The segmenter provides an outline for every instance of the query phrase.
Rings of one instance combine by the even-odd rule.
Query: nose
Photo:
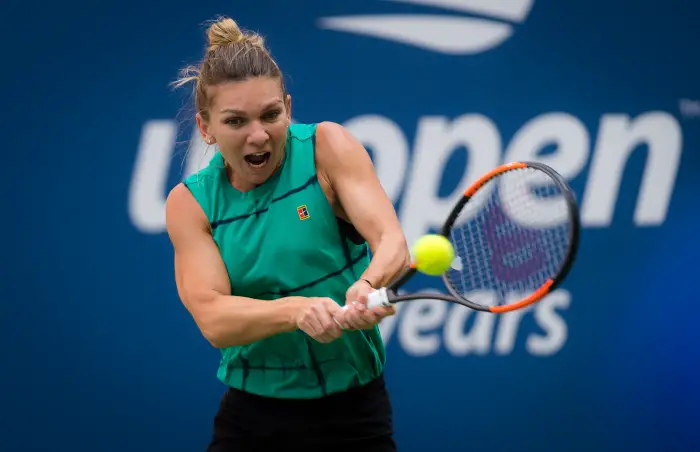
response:
[[[247,139],[248,144],[257,147],[261,147],[265,145],[269,139],[269,135],[263,125],[257,122],[251,124],[252,127],[248,136]]]

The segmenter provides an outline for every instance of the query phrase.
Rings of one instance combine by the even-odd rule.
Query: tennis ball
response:
[[[449,269],[454,258],[454,248],[448,239],[442,235],[434,234],[430,234],[422,237],[414,244],[412,251],[414,257],[414,261],[417,270],[428,275],[437,276],[442,274]]]

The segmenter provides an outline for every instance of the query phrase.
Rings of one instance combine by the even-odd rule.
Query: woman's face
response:
[[[288,128],[291,122],[291,98],[282,94],[280,78],[270,77],[256,77],[242,81],[230,82],[206,88],[210,101],[208,122],[197,114],[197,122],[205,141],[218,144],[222,155],[231,169],[232,185],[242,191],[247,191],[263,183],[273,174],[280,164],[284,156]]]

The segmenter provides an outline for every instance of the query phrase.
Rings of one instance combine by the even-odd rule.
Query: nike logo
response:
[[[404,44],[439,53],[454,55],[464,55],[475,54],[487,51],[499,45],[510,37],[514,33],[513,23],[522,23],[527,18],[535,0],[384,0],[395,2],[431,6],[482,17],[466,17],[455,15],[421,14],[382,14],[326,17],[319,19],[318,24],[320,28],[368,36]]]

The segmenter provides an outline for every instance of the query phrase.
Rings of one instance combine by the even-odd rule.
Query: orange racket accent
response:
[[[489,180],[494,177],[504,172],[509,171],[515,169],[526,168],[527,164],[518,162],[508,163],[509,164],[502,165],[492,170],[481,177],[465,190],[464,196],[470,197],[484,184]]]
[[[417,268],[417,264],[416,262],[412,262],[410,265],[410,269],[415,270]]]
[[[528,297],[518,302],[502,306],[489,307],[489,311],[493,313],[503,313],[512,311],[517,310],[534,303],[541,299],[548,293],[550,288],[555,280],[549,279],[535,292]]]

